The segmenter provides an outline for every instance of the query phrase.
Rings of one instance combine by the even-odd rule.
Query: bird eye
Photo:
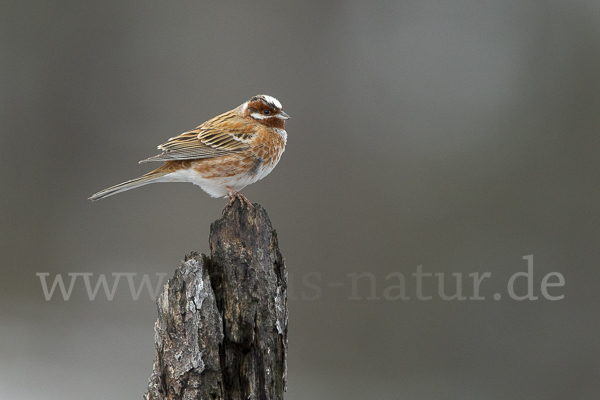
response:
[[[271,111],[267,109],[265,109],[264,111],[263,109],[263,114],[268,115],[272,114],[271,113]]]

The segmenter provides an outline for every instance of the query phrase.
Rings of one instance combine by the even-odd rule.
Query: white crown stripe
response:
[[[267,95],[262,95],[263,98],[269,103],[270,103],[276,107],[274,108],[282,109],[282,106],[280,102],[275,98],[271,96]]]

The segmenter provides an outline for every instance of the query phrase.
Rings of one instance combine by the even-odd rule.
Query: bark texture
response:
[[[250,207],[236,199],[220,219],[211,224],[210,243],[211,258],[193,253],[184,260],[157,300],[159,317],[155,325],[156,358],[145,400],[170,399],[258,399],[283,399],[287,378],[287,274],[283,259],[278,248],[277,237],[266,212],[258,203]]]

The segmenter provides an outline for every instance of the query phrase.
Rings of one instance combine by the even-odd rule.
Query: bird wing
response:
[[[249,121],[235,114],[233,111],[220,115],[204,123],[195,129],[181,134],[158,146],[158,149],[163,150],[162,154],[140,161],[142,163],[157,161],[182,160],[208,158],[216,157],[242,151],[248,148],[248,142],[254,135],[257,127]]]

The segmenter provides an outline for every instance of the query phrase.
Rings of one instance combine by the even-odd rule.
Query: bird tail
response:
[[[150,172],[142,176],[119,184],[108,188],[101,191],[88,198],[93,201],[94,201],[125,191],[149,184],[151,183],[160,182],[163,177],[169,173],[163,170],[158,169]]]

